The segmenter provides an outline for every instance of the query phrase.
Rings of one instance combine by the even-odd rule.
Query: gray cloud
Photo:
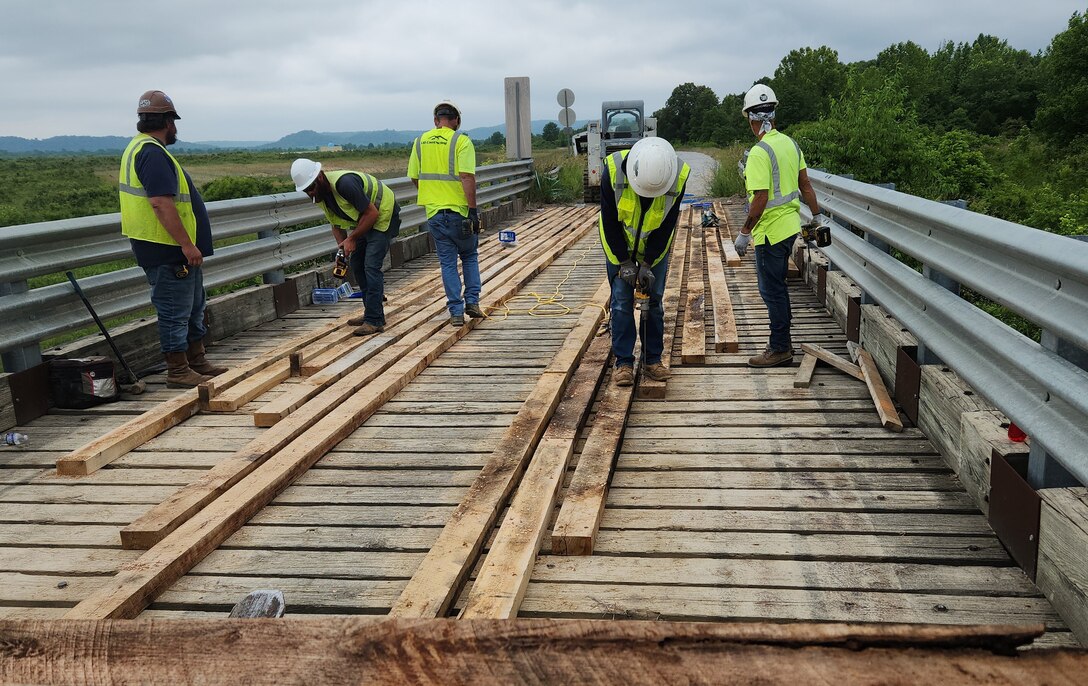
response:
[[[909,4],[887,0],[759,3],[699,0],[678,4],[632,0],[621,5],[561,0],[520,3],[404,1],[398,3],[365,1],[201,0],[156,6],[120,0],[60,0],[55,2],[0,0],[0,135],[39,137],[67,134],[126,135],[133,130],[136,97],[147,88],[161,88],[172,95],[183,117],[179,131],[185,140],[271,140],[300,129],[331,131],[427,127],[432,103],[442,97],[454,97],[464,109],[466,127],[503,122],[502,85],[504,76],[530,76],[534,119],[557,117],[556,91],[567,86],[575,91],[578,117],[594,118],[602,99],[643,98],[651,110],[661,106],[676,85],[688,81],[708,85],[720,95],[743,90],[760,77],[772,74],[782,56],[796,47],[829,45],[846,61],[868,59],[892,43],[911,39],[931,51],[947,40],[962,42],[988,32],[1032,52],[1044,49],[1074,11],[1084,11],[1084,0],[1049,0],[1029,8],[1012,0],[918,0]]]

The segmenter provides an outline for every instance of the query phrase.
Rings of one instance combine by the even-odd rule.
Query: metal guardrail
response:
[[[0,352],[27,349],[32,353],[42,339],[94,323],[68,282],[28,290],[27,279],[85,266],[131,257],[130,243],[121,235],[119,213],[0,228]],[[266,237],[217,249],[204,263],[205,287],[221,286],[331,255],[336,247],[327,224],[280,234],[276,232],[322,219],[323,213],[303,193],[289,193],[207,203],[215,240],[260,233]],[[80,284],[102,318],[115,317],[151,306],[144,270],[134,267],[79,279]],[[477,203],[482,206],[527,191],[533,184],[532,159],[480,167],[477,171]],[[407,177],[383,180],[394,192],[401,207],[402,233],[424,225],[424,208],[414,205],[416,189]]]
[[[875,186],[823,173],[809,172],[822,209],[839,221],[866,233],[863,239],[843,226],[832,226],[833,245],[823,250],[836,269],[841,269],[869,296],[885,308],[970,385],[1015,422],[1081,483],[1088,484],[1088,373],[1058,353],[1026,337],[888,254],[870,239],[888,244],[1036,323],[1055,336],[1083,350],[1088,349],[1088,244],[1083,242]]]

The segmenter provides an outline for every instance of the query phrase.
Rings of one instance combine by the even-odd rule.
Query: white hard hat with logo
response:
[[[653,198],[660,197],[670,190],[675,182],[678,165],[678,160],[674,149],[668,141],[658,136],[640,139],[632,148],[626,159],[626,176],[629,184],[636,194],[642,197]]]
[[[306,158],[299,158],[292,163],[291,170],[291,177],[296,187],[296,191],[303,191],[313,184],[321,171],[322,167],[320,163]]]
[[[768,86],[764,84],[756,84],[745,94],[742,108],[742,112],[746,113],[752,108],[763,105],[777,105],[778,101],[774,91]]]

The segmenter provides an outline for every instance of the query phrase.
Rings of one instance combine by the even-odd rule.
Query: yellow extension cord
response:
[[[534,292],[514,295],[498,305],[484,307],[485,317],[497,321],[504,321],[514,314],[526,314],[530,316],[545,317],[561,317],[570,313],[575,309],[563,302],[566,296],[561,289],[570,279],[577,268],[593,249],[592,246],[585,249],[556,286],[554,292],[550,294],[541,294]],[[526,307],[511,307],[510,303],[520,300],[534,300],[533,305]],[[582,307],[598,307],[605,313],[606,321],[609,316],[608,308],[597,303],[587,303]],[[492,313],[500,311],[501,316],[493,318]]]

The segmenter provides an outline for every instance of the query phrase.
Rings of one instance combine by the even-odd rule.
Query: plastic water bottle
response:
[[[26,434],[16,432],[9,432],[4,435],[4,444],[9,445],[20,445],[28,442],[29,438]]]

